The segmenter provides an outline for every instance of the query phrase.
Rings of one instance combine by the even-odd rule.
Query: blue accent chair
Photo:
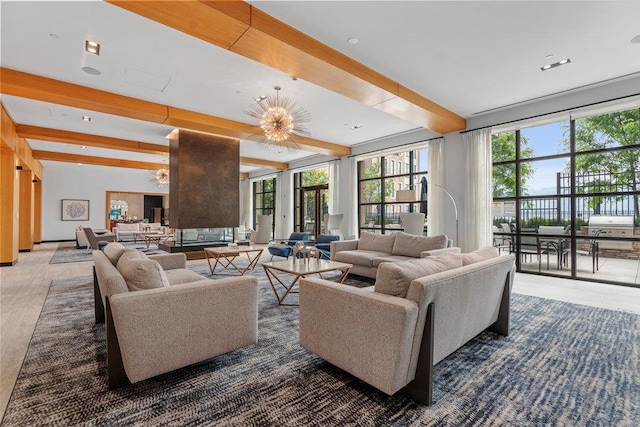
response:
[[[293,232],[289,237],[287,244],[280,244],[272,245],[268,246],[268,250],[271,255],[271,261],[273,258],[273,256],[277,256],[287,258],[293,254],[293,247],[297,241],[308,241],[310,238],[310,233],[306,232]]]
[[[330,260],[330,241],[336,241],[340,240],[340,235],[331,235],[319,234],[316,239],[316,247],[319,252],[319,258],[321,259]]]

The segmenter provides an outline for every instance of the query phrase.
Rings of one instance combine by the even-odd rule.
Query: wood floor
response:
[[[51,281],[69,277],[90,276],[92,272],[92,262],[57,264],[48,264],[58,244],[54,243],[35,245],[33,252],[20,254],[16,266],[0,268],[0,422],[3,416],[49,288]],[[609,309],[626,311],[640,314],[640,288],[633,288],[523,274],[516,274],[514,292]],[[195,260],[188,263],[200,263],[206,260]]]

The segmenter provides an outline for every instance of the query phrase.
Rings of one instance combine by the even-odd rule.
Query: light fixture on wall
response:
[[[397,203],[408,203],[423,202],[423,200],[419,200],[416,196],[416,190],[410,188],[403,190],[397,190],[395,198]],[[459,220],[458,213],[457,204],[454,198],[450,192],[444,187],[438,184],[433,183],[426,180],[426,178],[423,178],[424,183],[422,184],[426,186],[431,185],[441,189],[448,195],[452,202],[454,209],[455,218],[456,224],[456,230],[455,245],[458,246],[459,228]]]
[[[303,107],[297,107],[294,101],[289,97],[280,95],[280,86],[275,86],[275,94],[271,95],[265,95],[255,98],[256,103],[251,105],[245,112],[259,121],[260,132],[264,137],[260,136],[258,140],[266,144],[274,146],[278,148],[283,147],[291,151],[301,149],[295,139],[304,136],[308,136],[309,133],[302,124],[311,120],[311,115]]]

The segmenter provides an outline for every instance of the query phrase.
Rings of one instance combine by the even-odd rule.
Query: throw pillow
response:
[[[166,287],[171,286],[164,271],[158,262],[154,260],[149,260],[145,254],[136,250],[127,250],[121,256],[117,264],[117,269],[123,277],[128,287],[129,291]]]
[[[469,253],[457,254],[461,259],[464,266],[499,256],[499,252],[498,249],[492,246],[486,246]]]
[[[362,232],[358,244],[358,250],[365,250],[389,253],[392,253],[392,251],[396,237],[396,234],[389,235],[373,234],[375,233]]]
[[[143,260],[149,258],[144,253],[138,250],[134,249],[126,249],[121,255],[117,262],[116,267],[119,271],[121,266],[122,265],[127,262],[137,260]]]
[[[419,258],[422,251],[427,251],[437,249],[443,249],[447,247],[448,238],[446,235],[430,236],[421,236],[408,234],[403,232],[398,232],[391,252],[395,255],[401,255]]]
[[[103,251],[104,253],[114,266],[116,266],[120,258],[124,253],[126,249],[123,245],[117,242],[110,242],[104,247]]]
[[[158,262],[154,260],[138,260],[125,263],[123,267],[120,271],[128,287],[129,291],[134,291],[166,287],[170,286],[169,282],[164,271]]]
[[[405,298],[411,282],[418,278],[452,269],[462,267],[462,260],[458,255],[452,254],[445,254],[440,256],[396,262],[385,262],[380,264],[377,271],[374,291],[377,292],[400,297]]]

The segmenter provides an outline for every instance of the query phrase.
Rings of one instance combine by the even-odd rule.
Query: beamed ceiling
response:
[[[433,136],[464,129],[468,118],[534,99],[636,75],[640,72],[640,44],[629,43],[640,31],[635,17],[640,16],[640,2],[625,1],[563,2],[444,2],[314,1],[282,2],[150,1],[2,2],[1,77],[2,102],[17,125],[18,136],[25,138],[40,160],[152,169],[168,159],[168,135],[175,127],[238,139],[242,174],[261,169],[287,170],[289,163],[318,154],[337,157],[349,155],[353,146],[397,134],[427,128]],[[257,96],[273,93],[275,85],[311,113],[310,137],[300,139],[300,150],[290,152],[263,145],[254,119],[244,113]],[[570,65],[543,72],[539,67],[570,56]],[[100,56],[84,52],[85,39],[101,43]]]

